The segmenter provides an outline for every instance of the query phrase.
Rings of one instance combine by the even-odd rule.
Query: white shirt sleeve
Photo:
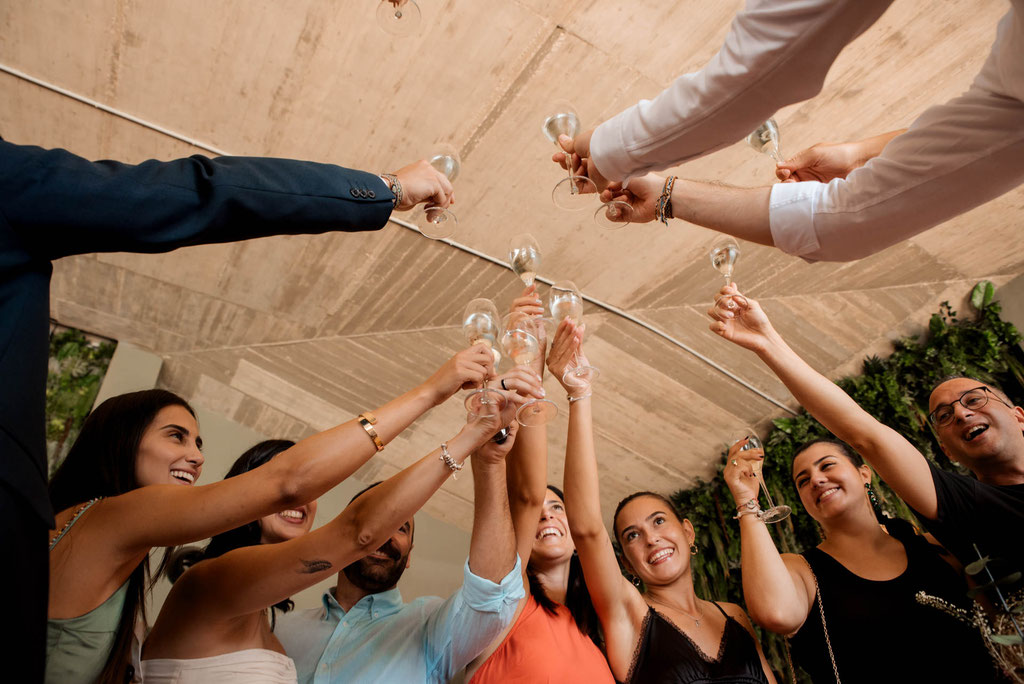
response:
[[[591,158],[603,176],[616,182],[703,156],[742,139],[783,106],[812,97],[819,92],[829,68],[843,47],[874,23],[893,0],[748,0],[745,9],[736,16],[720,50],[701,71],[683,75],[653,100],[643,100],[597,127],[591,139]]]
[[[967,93],[924,112],[907,132],[893,139],[880,155],[844,178],[827,182],[780,183],[772,187],[769,210],[770,228],[777,248],[810,261],[849,261],[873,254],[999,196],[1024,183],[1024,20],[1012,9],[1002,20],[990,57]]]

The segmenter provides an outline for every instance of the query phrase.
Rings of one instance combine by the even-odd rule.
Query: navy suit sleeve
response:
[[[0,210],[9,232],[0,268],[13,266],[11,248],[29,258],[50,260],[73,254],[114,251],[164,252],[188,245],[227,242],[279,234],[299,234],[380,229],[390,216],[394,196],[379,176],[332,165],[281,159],[236,157],[209,158],[198,156],[168,162],[148,161],[134,166],[114,161],[89,161],[61,149],[50,150],[0,141]]]

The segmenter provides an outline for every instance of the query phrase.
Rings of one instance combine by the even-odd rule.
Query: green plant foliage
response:
[[[51,475],[59,465],[77,436],[82,423],[92,407],[116,346],[110,342],[96,342],[88,340],[83,332],[72,329],[61,329],[51,335],[49,365],[46,392],[46,433],[49,469]]]
[[[999,304],[993,301],[995,289],[989,281],[982,281],[970,293],[976,315],[961,319],[946,301],[930,319],[927,332],[921,339],[910,337],[895,340],[893,353],[887,358],[869,357],[864,361],[861,375],[838,380],[837,384],[868,412],[905,436],[931,461],[945,470],[964,472],[942,453],[927,417],[929,393],[940,380],[951,375],[970,375],[1002,388],[1016,405],[1024,404],[1024,356],[1019,345],[1021,336],[1013,325],[1001,319]],[[732,518],[735,504],[720,475],[725,463],[724,451],[713,482],[699,482],[694,488],[675,492],[670,498],[695,527],[700,553],[692,559],[695,588],[701,596],[743,604],[738,526]],[[767,455],[763,475],[776,503],[787,503],[795,514],[769,529],[780,551],[798,553],[822,541],[816,523],[804,512],[790,476],[795,448],[810,440],[832,435],[805,411],[796,416],[776,419],[767,439],[762,439]],[[782,638],[760,629],[764,650],[781,681],[789,681]],[[875,476],[873,485],[885,513],[917,522],[905,503]]]

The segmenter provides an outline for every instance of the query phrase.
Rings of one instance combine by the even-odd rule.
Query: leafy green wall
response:
[[[46,395],[46,433],[49,471],[51,475],[62,461],[77,436],[85,417],[92,407],[116,347],[115,343],[87,337],[82,331],[58,327],[50,336],[50,351]]]
[[[961,319],[946,301],[930,319],[928,331],[921,339],[905,338],[895,341],[893,354],[885,359],[870,357],[864,361],[862,375],[842,379],[837,383],[867,411],[908,438],[927,457],[941,468],[965,473],[942,453],[927,417],[929,392],[940,379],[953,374],[969,375],[1001,387],[1018,406],[1024,404],[1024,356],[1019,345],[1021,336],[1012,324],[1000,319],[1000,306],[993,301],[994,287],[987,281],[978,284],[971,293],[972,315]],[[720,476],[689,489],[677,491],[671,497],[681,513],[691,520],[697,532],[696,543],[701,552],[692,559],[695,587],[699,595],[744,604],[741,584],[739,527],[732,518],[735,502]],[[774,427],[764,440],[767,455],[763,475],[776,503],[787,503],[795,513],[787,519],[769,527],[780,551],[798,553],[821,542],[815,522],[803,511],[790,475],[795,448],[809,440],[831,434],[804,411],[799,416],[773,420]],[[787,680],[784,645],[780,637],[762,630],[762,643],[773,667]],[[914,521],[906,505],[875,476],[874,486],[887,513]],[[719,476],[725,464],[725,453],[716,468]]]

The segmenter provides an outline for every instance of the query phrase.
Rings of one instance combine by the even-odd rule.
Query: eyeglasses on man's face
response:
[[[998,397],[988,387],[980,386],[965,391],[953,402],[946,404],[942,404],[935,408],[928,416],[929,422],[938,427],[943,427],[952,422],[955,414],[955,405],[959,404],[968,410],[975,410],[983,408],[993,396],[998,401],[1009,407],[1011,405]]]

